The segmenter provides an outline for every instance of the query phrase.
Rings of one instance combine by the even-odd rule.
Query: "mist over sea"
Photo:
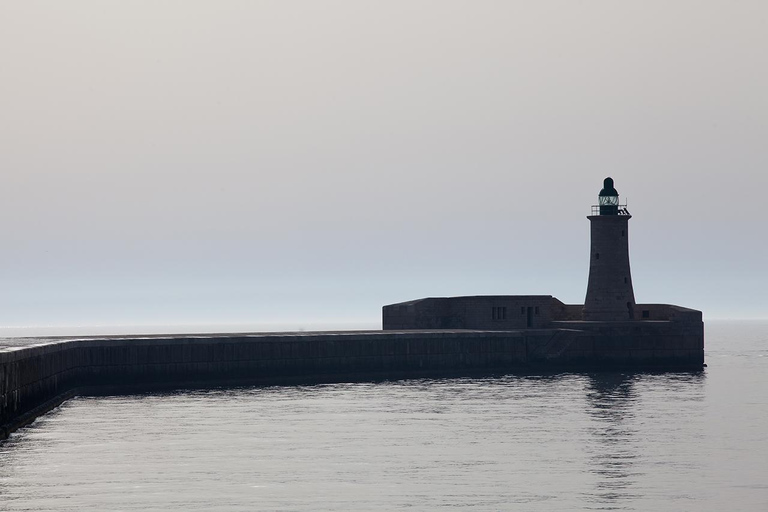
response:
[[[465,510],[664,510],[675,511],[768,510],[768,322],[722,322],[706,323],[706,370],[694,373],[578,373],[280,387],[223,389],[112,397],[81,397],[68,401],[0,445],[0,509],[9,511],[200,510],[435,510],[455,507]]]

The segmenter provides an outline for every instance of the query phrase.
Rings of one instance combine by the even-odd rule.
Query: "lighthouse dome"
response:
[[[618,191],[614,187],[614,181],[611,177],[607,177],[604,181],[604,185],[602,190],[600,191],[599,196],[603,197],[606,196],[619,196]]]

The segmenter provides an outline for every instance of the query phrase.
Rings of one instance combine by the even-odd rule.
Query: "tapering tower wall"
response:
[[[591,226],[591,240],[590,267],[587,291],[583,312],[583,319],[606,321],[631,320],[635,318],[635,302],[629,260],[628,228],[629,214],[610,215],[588,215]]]

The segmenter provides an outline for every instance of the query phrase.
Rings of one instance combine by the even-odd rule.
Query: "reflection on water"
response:
[[[652,510],[706,509],[718,499],[706,486],[721,480],[704,455],[708,378],[701,374],[574,374],[429,380],[201,391],[156,395],[74,399],[0,446],[0,503],[2,510],[318,510],[425,510],[452,507],[474,510],[559,510],[592,509]]]
[[[637,393],[634,387],[634,376],[622,374],[589,375],[587,380],[586,393],[589,415],[593,421],[591,428],[593,439],[589,440],[585,448],[591,461],[590,471],[598,477],[594,494],[594,499],[597,503],[606,505],[632,502],[638,495],[632,492],[638,472],[634,467],[635,459],[640,456],[638,452],[639,447],[634,436],[636,432],[632,426],[633,408],[637,403]]]
[[[639,437],[643,435],[642,422],[638,423],[637,412],[644,407],[643,400],[648,398],[648,392],[671,396],[683,394],[689,406],[703,400],[704,372],[687,372],[681,373],[649,374],[600,373],[589,375],[585,388],[589,415],[592,420],[592,437],[585,446],[591,462],[590,471],[597,476],[593,499],[600,509],[634,509],[632,503],[644,496],[638,484],[643,478],[643,472],[652,467],[651,460],[642,461],[644,440]],[[639,386],[650,389],[640,390]]]

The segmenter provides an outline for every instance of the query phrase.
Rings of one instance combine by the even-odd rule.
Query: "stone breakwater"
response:
[[[72,338],[23,338],[0,340],[0,439],[76,394],[104,394],[225,385],[269,385],[506,372],[632,368],[637,369],[700,369],[703,365],[703,330],[688,332],[669,322],[593,324],[586,331],[576,321],[556,328],[509,331],[446,330],[231,334],[84,337]]]

